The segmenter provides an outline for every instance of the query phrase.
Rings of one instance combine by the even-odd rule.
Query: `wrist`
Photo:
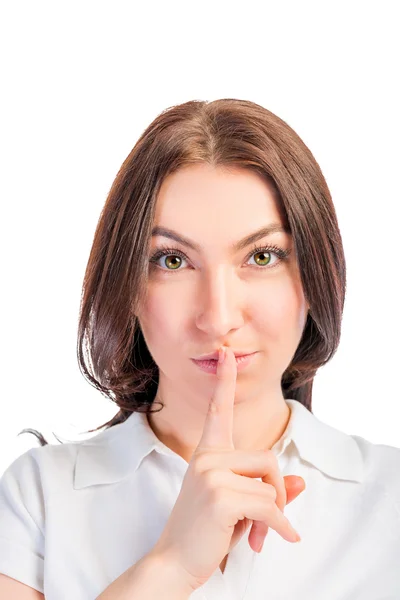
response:
[[[149,580],[153,580],[159,583],[160,587],[160,591],[165,599],[170,598],[176,600],[187,600],[194,591],[179,563],[167,555],[155,551],[151,551],[140,560],[135,566],[141,570],[145,578]],[[168,589],[168,596],[166,591]]]

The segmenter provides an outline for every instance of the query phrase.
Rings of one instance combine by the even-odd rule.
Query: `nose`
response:
[[[196,299],[195,307],[197,327],[205,333],[210,340],[222,340],[226,334],[233,329],[237,329],[243,326],[245,314],[245,307],[243,306],[244,286],[242,290],[240,284],[233,280],[234,277],[220,271],[213,276],[210,276],[201,282],[201,286]]]

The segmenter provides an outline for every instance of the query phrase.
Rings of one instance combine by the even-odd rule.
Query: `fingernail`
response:
[[[294,530],[295,535],[294,540],[294,542],[299,542],[301,541],[301,537],[300,536],[296,530]]]
[[[261,541],[261,542],[257,550],[258,553],[260,553],[262,549],[264,544],[265,538]]]

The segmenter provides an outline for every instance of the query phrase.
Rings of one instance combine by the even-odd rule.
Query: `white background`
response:
[[[193,99],[241,98],[260,103],[286,121],[311,149],[325,176],[336,207],[347,259],[348,283],[341,344],[333,360],[318,372],[314,385],[313,410],[316,417],[345,432],[360,435],[372,441],[400,447],[399,327],[399,264],[399,46],[397,2],[250,2],[84,2],[17,2],[4,2],[0,7],[1,81],[1,309],[2,321],[1,352],[0,472],[23,451],[39,444],[29,433],[16,437],[23,428],[32,427],[41,430],[50,443],[58,443],[52,432],[66,442],[92,436],[83,432],[101,425],[118,411],[116,406],[91,387],[80,374],[76,356],[77,326],[82,281],[98,217],[118,169],[144,129],[164,108]]]

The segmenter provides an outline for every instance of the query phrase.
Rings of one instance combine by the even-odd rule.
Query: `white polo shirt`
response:
[[[0,480],[0,572],[44,593],[46,600],[93,600],[119,576],[151,550],[159,538],[179,493],[188,463],[158,440],[143,413],[133,413],[127,420],[84,441],[35,447],[22,454],[6,470]],[[285,514],[303,538],[298,544],[287,542],[270,527],[261,554],[254,553],[248,544],[248,531],[230,553],[224,574],[218,567],[208,582],[190,596],[196,600],[400,600],[400,448],[370,442],[356,435],[348,435],[322,422],[297,401],[287,400],[292,413],[283,437],[273,446],[283,475],[295,474],[305,478],[306,490],[285,507]]]

